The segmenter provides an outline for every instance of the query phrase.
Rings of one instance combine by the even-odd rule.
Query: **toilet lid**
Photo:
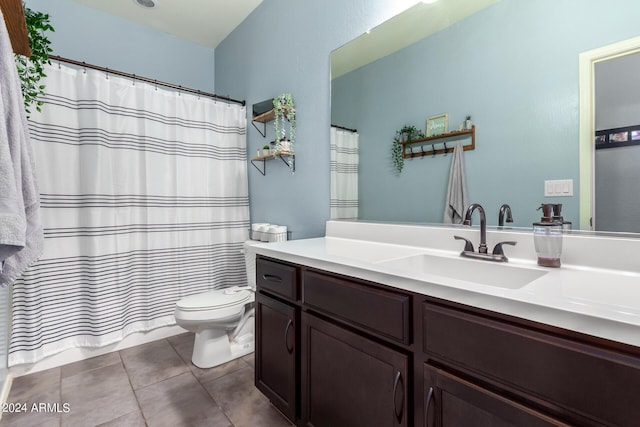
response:
[[[224,290],[215,290],[188,296],[178,301],[176,305],[179,309],[187,311],[203,310],[215,308],[223,308],[241,304],[249,300],[251,296],[251,292],[247,290],[243,290],[233,293],[224,293]]]

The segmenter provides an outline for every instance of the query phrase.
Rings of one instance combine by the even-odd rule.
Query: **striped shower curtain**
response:
[[[330,144],[330,176],[331,180],[330,189],[330,211],[331,219],[358,219],[358,179],[359,157],[358,147],[359,139],[359,135],[354,132],[344,131],[331,127]]]
[[[13,321],[8,365],[35,362],[45,357],[73,347],[98,347],[119,341],[129,334],[174,324],[174,302],[187,295],[246,282],[241,246],[248,237],[249,216],[246,156],[246,107],[222,103],[95,71],[55,64],[47,69],[45,104],[41,113],[32,114],[30,127],[40,191],[45,239],[44,255],[13,286]]]

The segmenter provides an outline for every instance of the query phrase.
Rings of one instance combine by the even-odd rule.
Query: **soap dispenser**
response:
[[[561,267],[560,257],[562,250],[562,236],[563,232],[562,223],[553,219],[553,204],[541,204],[538,210],[542,209],[543,215],[540,221],[533,223],[534,243],[537,256],[537,261],[538,265],[546,267]]]
[[[573,224],[569,221],[565,221],[562,215],[562,204],[553,204],[553,220],[562,224],[562,228],[564,232],[565,231],[571,230]]]

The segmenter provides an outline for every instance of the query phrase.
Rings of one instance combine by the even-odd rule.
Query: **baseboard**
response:
[[[57,367],[78,361],[87,359],[131,347],[177,335],[188,332],[186,330],[176,325],[172,325],[159,328],[146,332],[133,333],[117,343],[98,348],[73,348],[51,356],[32,364],[15,365],[10,368],[10,373],[13,377],[17,377]]]

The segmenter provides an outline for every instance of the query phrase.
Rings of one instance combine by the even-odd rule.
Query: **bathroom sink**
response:
[[[448,257],[425,254],[420,254],[391,260],[382,261],[376,264],[400,272],[404,272],[414,276],[418,275],[431,274],[458,280],[490,286],[512,289],[518,289],[541,277],[548,272],[539,269],[515,266],[504,263]]]

